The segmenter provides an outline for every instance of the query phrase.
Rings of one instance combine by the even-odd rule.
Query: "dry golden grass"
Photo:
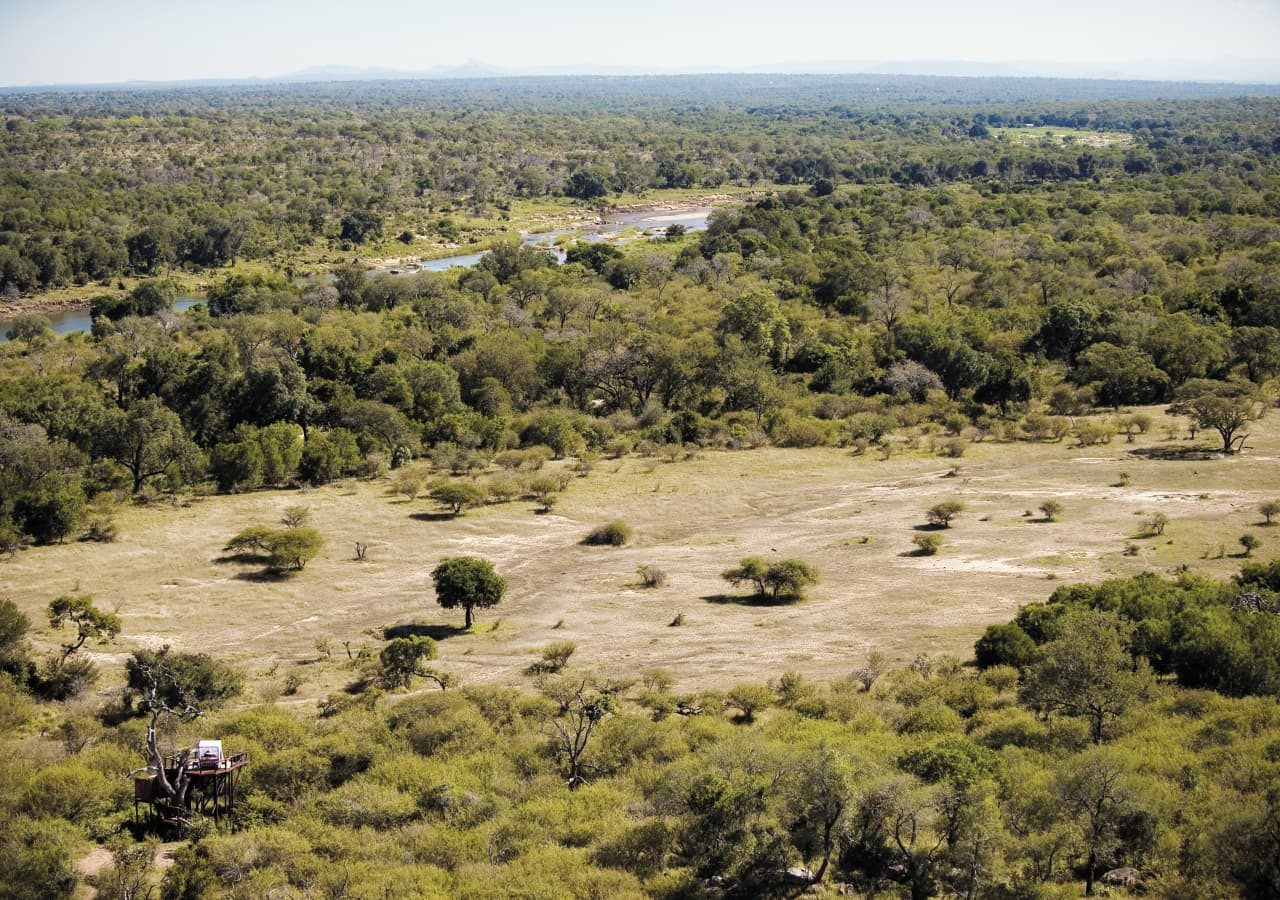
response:
[[[575,480],[551,514],[537,516],[530,502],[489,506],[454,520],[431,520],[431,501],[390,497],[387,480],[195,500],[188,506],[125,510],[118,542],[33,548],[0,565],[0,596],[11,597],[40,625],[49,600],[71,590],[85,591],[122,615],[126,629],[113,647],[93,648],[100,662],[119,662],[134,646],[164,644],[234,660],[267,692],[291,671],[305,677],[299,697],[307,700],[349,681],[342,641],[377,651],[384,627],[398,624],[461,625],[461,613],[443,611],[434,603],[429,571],[443,555],[472,554],[490,559],[511,585],[501,607],[480,612],[476,632],[442,639],[439,666],[466,681],[518,681],[540,648],[552,639],[577,641],[575,664],[623,676],[656,666],[672,671],[683,688],[719,686],[792,668],[817,677],[846,675],[874,649],[902,661],[922,652],[967,655],[986,624],[1007,620],[1020,604],[1044,599],[1058,584],[1186,566],[1221,577],[1238,570],[1235,539],[1249,529],[1264,539],[1257,558],[1270,559],[1280,544],[1280,528],[1258,528],[1257,503],[1276,494],[1280,433],[1274,419],[1255,428],[1246,456],[1206,461],[1157,461],[1129,455],[1134,449],[1187,446],[1152,434],[1093,448],[1061,444],[974,444],[958,462],[914,450],[884,460],[833,449],[708,452],[675,464],[635,458],[602,461],[588,478]],[[254,580],[254,567],[220,560],[224,541],[245,525],[277,522],[286,506],[309,505],[326,548],[303,572],[285,580]],[[818,567],[822,580],[799,604],[775,606],[724,601],[733,592],[718,573],[745,555],[804,558]],[[909,555],[926,507],[952,497],[966,505],[936,557]],[[616,518],[632,526],[634,538],[624,549],[580,545],[588,529]],[[1136,538],[1143,517],[1160,511],[1171,521],[1162,537]],[[635,570],[643,563],[664,569],[670,578],[662,588],[644,589]],[[1038,505],[1051,497],[1064,505],[1058,522],[1039,521]],[[333,640],[333,662],[316,663],[318,638]],[[58,638],[45,626],[36,628],[35,644],[50,648]],[[354,542],[368,543],[368,560],[355,562]],[[1115,486],[1122,471],[1131,473],[1128,486]],[[686,618],[683,627],[668,627],[678,612]]]

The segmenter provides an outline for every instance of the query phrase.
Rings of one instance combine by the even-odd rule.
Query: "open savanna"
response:
[[[1156,409],[1154,433],[1087,448],[1074,443],[973,443],[958,461],[903,447],[887,459],[832,448],[702,451],[672,464],[639,457],[599,460],[589,476],[574,479],[551,514],[538,515],[528,501],[485,506],[455,519],[440,518],[432,501],[391,496],[387,479],[346,481],[318,489],[197,498],[186,504],[128,508],[118,516],[121,536],[112,544],[76,543],[27,549],[0,564],[0,596],[10,597],[33,619],[35,644],[51,648],[59,638],[43,623],[45,607],[60,593],[85,592],[123,617],[124,631],[112,646],[90,648],[109,671],[137,645],[206,652],[241,665],[260,694],[271,695],[291,673],[302,679],[298,699],[315,698],[352,680],[342,642],[377,652],[391,626],[416,626],[441,638],[439,667],[467,682],[515,681],[550,640],[576,641],[578,666],[621,677],[655,667],[671,671],[682,688],[722,686],[792,670],[826,677],[846,675],[875,649],[900,662],[925,652],[967,655],[986,625],[1008,620],[1021,604],[1045,599],[1058,585],[1179,567],[1222,577],[1238,570],[1238,536],[1250,530],[1264,541],[1257,557],[1269,559],[1280,545],[1280,528],[1261,527],[1257,504],[1280,494],[1280,429],[1275,416],[1254,427],[1247,454],[1228,458],[1160,460],[1149,455],[1192,446],[1164,435]],[[227,559],[221,547],[241,527],[276,522],[287,507],[306,504],[326,541],[322,554],[292,578],[264,579],[255,566]],[[490,559],[510,584],[501,606],[480,612],[474,633],[460,633],[461,611],[443,611],[434,602],[430,572],[442,556],[475,555]],[[800,603],[756,604],[722,580],[720,572],[748,555],[803,558],[819,568],[821,580]],[[936,557],[910,555],[927,507],[951,498],[966,504]],[[614,518],[630,524],[635,536],[623,549],[582,546],[586,531]],[[640,565],[657,566],[669,575],[661,588],[644,589],[635,572]],[[1162,536],[1140,538],[1143,520],[1160,512],[1170,520]],[[1043,521],[1037,507],[1052,498],[1064,507],[1058,522]],[[317,639],[332,641],[332,660],[319,659]],[[365,562],[354,560],[357,540],[369,546]]]

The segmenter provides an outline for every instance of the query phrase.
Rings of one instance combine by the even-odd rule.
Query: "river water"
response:
[[[639,228],[639,237],[656,235],[671,224],[682,224],[688,232],[705,231],[711,207],[700,207],[678,211],[663,210],[614,214],[607,217],[604,224],[573,230],[558,230],[526,235],[523,239],[523,245],[547,248],[556,252],[562,262],[565,254],[555,246],[559,238],[572,237],[588,241],[615,241],[620,243],[630,239],[622,233]],[[394,272],[406,274],[424,271],[443,271],[457,267],[474,267],[484,255],[484,251],[457,255],[396,268]],[[48,315],[53,331],[59,335],[90,331],[92,322],[88,309],[78,309]],[[179,297],[172,308],[176,312],[182,312],[204,301],[200,297]],[[7,341],[7,323],[0,321],[0,343]]]

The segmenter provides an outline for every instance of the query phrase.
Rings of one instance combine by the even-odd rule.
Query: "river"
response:
[[[590,241],[614,240],[620,243],[630,239],[622,237],[625,231],[640,229],[638,237],[651,236],[673,224],[683,225],[689,233],[706,229],[711,206],[678,210],[664,210],[618,213],[609,215],[603,224],[572,230],[556,230],[526,235],[523,244],[555,250],[557,239],[571,236]],[[406,274],[423,271],[443,271],[457,267],[474,267],[487,251],[462,254],[398,267],[391,271]],[[74,309],[61,313],[47,314],[54,332],[59,335],[90,331],[92,323],[89,309]],[[172,308],[176,312],[181,312],[205,301],[196,297],[179,297]],[[7,342],[7,323],[0,321],[0,343]],[[556,250],[558,256],[563,261],[563,251]]]

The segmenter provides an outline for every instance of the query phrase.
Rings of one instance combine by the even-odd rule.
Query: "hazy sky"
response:
[[[376,66],[415,70],[479,59],[496,66],[515,68],[583,64],[692,71],[838,60],[1025,60],[1090,64],[1151,59],[1203,61],[1276,58],[1280,53],[1280,0],[875,0],[649,0],[616,2],[341,0],[0,0],[0,30],[7,38],[0,59],[0,85],[281,75],[316,65]]]

